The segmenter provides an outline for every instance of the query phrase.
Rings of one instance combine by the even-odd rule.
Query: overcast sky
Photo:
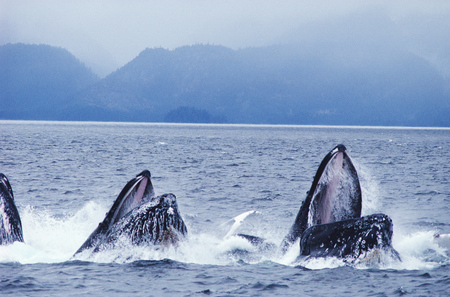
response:
[[[99,74],[103,76],[130,61],[146,48],[160,47],[172,49],[185,45],[198,44],[209,44],[222,45],[236,49],[251,46],[260,46],[296,42],[315,42],[319,45],[321,40],[342,34],[346,36],[349,45],[375,37],[379,42],[400,43],[412,51],[425,57],[436,65],[445,75],[450,76],[450,1],[415,0],[395,1],[359,1],[345,0],[314,1],[262,0],[258,1],[242,0],[236,1],[194,0],[174,1],[168,0],[146,1],[91,0],[83,1],[45,0],[0,0],[0,44],[17,43],[47,44],[65,48]]]

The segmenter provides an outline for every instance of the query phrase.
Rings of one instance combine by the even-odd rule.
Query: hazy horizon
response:
[[[233,49],[291,43],[302,44],[312,53],[331,47],[336,57],[345,56],[355,47],[394,48],[401,48],[423,57],[433,64],[447,80],[450,76],[450,1],[375,1],[370,3],[358,1],[286,1],[280,2],[272,0],[256,1],[135,1],[131,2],[113,1],[57,1],[53,0],[35,1],[20,1],[0,0],[0,45],[12,43],[47,44],[67,49],[95,72],[102,77],[129,62],[145,49],[158,47],[173,49],[186,45],[201,44],[222,45]]]

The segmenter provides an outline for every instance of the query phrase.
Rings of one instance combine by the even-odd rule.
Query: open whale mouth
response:
[[[311,187],[304,201],[288,234],[283,240],[281,247],[281,252],[286,252],[291,245],[298,239],[307,228],[317,225],[336,222],[348,219],[359,218],[361,215],[361,205],[362,201],[360,184],[356,170],[352,163],[344,145],[340,144],[331,150],[325,157],[320,164],[315,176]]]
[[[151,176],[149,171],[145,170],[128,182],[122,190],[104,219],[75,253],[75,255],[85,250],[93,248],[91,252],[97,252],[101,250],[113,248],[131,240],[132,245],[175,245],[181,237],[187,233],[187,229],[178,209],[175,195],[171,194],[166,194],[155,197],[154,190],[150,178]]]
[[[310,189],[289,232],[281,242],[280,251],[285,254],[295,241],[300,238],[300,255],[318,257],[335,256],[345,258],[349,257],[355,259],[365,255],[370,251],[381,249],[388,252],[395,259],[401,260],[399,254],[391,247],[392,231],[392,221],[387,215],[377,214],[361,217],[361,211],[362,201],[360,184],[356,170],[347,153],[345,146],[341,144],[331,150],[322,161],[317,171]]]
[[[348,219],[357,218],[361,217],[361,190],[357,172],[348,155],[345,146],[341,144],[332,149],[323,160],[319,167],[308,195],[310,199],[308,214],[307,227],[322,224],[331,223]]]
[[[150,179],[151,175],[148,170],[144,170],[133,179],[129,181],[123,189],[114,203],[108,215],[111,219],[110,220],[110,225],[114,224],[131,211],[135,208],[147,202],[152,200],[155,196],[153,186]]]

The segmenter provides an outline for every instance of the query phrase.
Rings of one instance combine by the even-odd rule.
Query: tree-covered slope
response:
[[[182,47],[171,51],[163,49],[147,49],[126,65],[96,84],[86,89],[79,98],[78,104],[84,108],[77,119],[94,119],[101,114],[106,119],[115,119],[149,121],[171,120],[179,107],[193,108],[208,112],[209,118],[225,120],[232,123],[311,124],[366,125],[449,126],[450,122],[448,115],[450,108],[449,96],[443,77],[424,59],[405,51],[385,49],[378,49],[374,52],[367,48],[350,49],[347,56],[334,57],[332,48],[316,53],[305,53],[300,45],[263,47],[233,50],[219,46],[198,45]]]
[[[75,94],[98,80],[96,75],[65,49],[44,45],[8,44],[0,46],[0,118],[7,119],[56,119],[60,117],[60,112],[73,102]]]
[[[300,44],[259,47],[234,50],[222,46],[204,45],[185,46],[172,50],[159,48],[146,49],[130,62],[101,80],[66,50],[44,45],[5,45],[0,48],[0,119],[43,119],[76,120],[202,122],[291,124],[359,125],[440,126],[450,126],[450,94],[449,81],[425,59],[399,47],[376,43],[363,44],[342,49],[343,44],[340,40],[335,44],[322,45]]]

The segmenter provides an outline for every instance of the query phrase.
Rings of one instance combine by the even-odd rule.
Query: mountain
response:
[[[346,47],[345,41],[338,40],[331,43],[281,45],[234,50],[222,46],[206,45],[185,46],[172,50],[158,48],[146,49],[130,62],[101,80],[66,50],[45,45],[7,45],[0,47],[0,119],[39,119],[114,121],[234,123],[356,125],[417,126],[450,126],[450,94],[449,81],[427,60],[396,45],[377,42],[368,42]]]
[[[65,49],[44,45],[10,44],[0,46],[0,118],[5,119],[59,119],[62,111],[72,104],[76,93],[99,80],[97,76],[89,69]]]
[[[436,69],[424,59],[409,52],[381,46],[352,48],[346,53],[337,55],[333,48],[322,47],[318,52],[305,51],[302,45],[296,44],[234,50],[220,46],[204,45],[186,46],[170,51],[162,48],[146,49],[126,65],[80,93],[70,119],[79,120],[170,121],[288,124],[382,125],[419,126],[450,126],[450,94],[445,87],[448,83]]]
[[[224,122],[225,114],[232,115],[227,107],[229,98],[223,95],[224,92],[233,92],[236,88],[235,82],[236,67],[223,71],[232,63],[236,63],[233,50],[224,47],[199,45],[191,47],[183,47],[173,51],[166,50],[161,48],[144,50],[140,55],[123,67],[111,74],[101,81],[85,90],[80,97],[78,103],[80,110],[80,120],[95,119],[99,115],[105,120],[114,120],[163,121],[169,119],[178,122],[173,116],[178,114],[190,122],[197,122],[195,118],[186,117],[188,111],[206,112],[209,119],[219,119],[219,122]]]

